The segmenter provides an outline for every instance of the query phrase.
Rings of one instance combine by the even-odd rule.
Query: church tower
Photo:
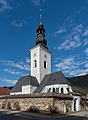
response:
[[[40,22],[38,27],[36,31],[37,33],[37,37],[35,42],[35,46],[30,50],[31,54],[31,76],[32,76],[36,77],[39,83],[41,82],[46,74],[50,74],[51,72],[51,53],[48,48],[47,46],[47,42],[45,38],[45,31],[44,26],[42,22],[42,20],[40,17]]]

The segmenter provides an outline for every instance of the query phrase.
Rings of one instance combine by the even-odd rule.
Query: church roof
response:
[[[45,75],[45,76],[39,86],[34,92],[36,93],[37,92],[41,92],[41,91],[45,86],[59,84],[65,84],[72,85],[70,83],[65,77],[61,71],[57,72],[51,74]]]
[[[28,76],[21,77],[17,82],[16,84],[11,91],[11,93],[18,92],[22,92],[22,86],[29,85],[36,86],[40,85],[39,84],[36,78],[32,76],[28,75]]]

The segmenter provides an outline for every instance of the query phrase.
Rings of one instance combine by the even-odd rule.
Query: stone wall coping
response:
[[[35,93],[31,94],[26,94],[12,95],[8,95],[0,96],[0,99],[8,99],[21,98],[53,98],[66,99],[73,99],[73,97],[69,94],[53,93]]]
[[[74,92],[71,93],[72,95],[81,96],[81,94],[76,92]]]
[[[82,96],[82,98],[81,96],[82,100],[88,100],[88,96]]]

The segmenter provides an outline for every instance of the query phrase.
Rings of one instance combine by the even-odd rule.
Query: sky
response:
[[[48,44],[47,45],[50,51],[52,51],[52,72],[60,71],[61,70],[66,77],[73,77],[80,76],[88,74],[88,0],[0,0],[0,86],[11,86],[15,85],[15,84],[20,77],[30,74],[30,49],[35,45],[36,35],[36,30],[40,21],[40,13],[42,17],[43,22],[46,32],[45,31],[46,39]],[[41,13],[40,11],[40,9],[42,9]]]

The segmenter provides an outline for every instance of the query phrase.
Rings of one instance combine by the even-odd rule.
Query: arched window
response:
[[[49,87],[48,92],[51,92],[51,88],[50,89]]]
[[[55,88],[53,88],[53,92],[55,92]]]
[[[44,61],[44,66],[45,70],[47,67],[47,63],[48,62]]]
[[[59,93],[59,88],[60,87],[56,88],[56,92]]]
[[[37,67],[37,60],[34,60],[34,67]]]
[[[63,93],[63,88],[61,88],[61,93]]]
[[[68,93],[69,92],[69,88],[67,88]]]

